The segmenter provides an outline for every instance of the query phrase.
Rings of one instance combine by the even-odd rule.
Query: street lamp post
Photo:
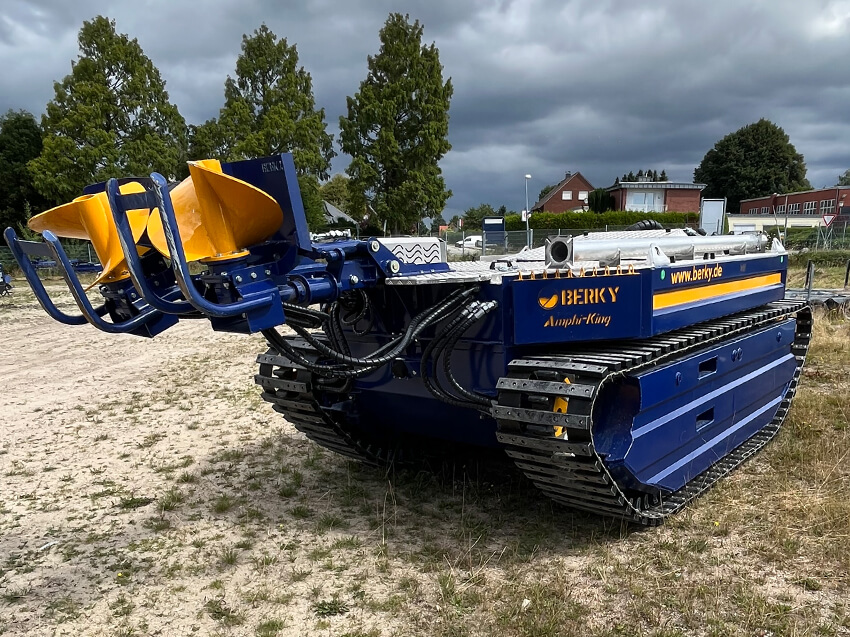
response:
[[[529,205],[528,192],[528,181],[533,177],[529,174],[525,174],[525,181],[526,219],[526,232],[527,246],[530,250],[531,246],[531,242],[529,220],[531,213]]]

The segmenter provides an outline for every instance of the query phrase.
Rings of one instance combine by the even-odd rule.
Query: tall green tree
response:
[[[846,186],[850,185],[850,168],[843,173],[843,174],[839,176],[837,181],[836,186]]]
[[[299,63],[297,48],[284,38],[279,39],[264,23],[250,35],[243,35],[240,55],[237,59],[235,77],[228,77],[225,83],[225,103],[218,116],[192,129],[191,159],[213,157],[226,160],[235,160],[291,152],[295,163],[310,226],[314,229],[323,223],[321,199],[318,180],[328,178],[331,160],[334,155],[332,134],[327,133],[324,109],[316,109],[311,76]]]
[[[0,231],[10,226],[19,227],[25,224],[31,212],[41,212],[48,204],[34,187],[32,176],[27,168],[27,163],[40,155],[42,151],[42,136],[41,131],[33,115],[26,111],[9,111],[0,117]]]
[[[338,173],[331,176],[333,177],[321,186],[320,191],[322,199],[333,205],[356,220],[362,219],[365,210],[353,210],[350,204],[348,190],[348,185],[349,179],[345,174]]]
[[[806,168],[803,155],[798,153],[782,128],[764,118],[755,123],[745,126],[719,140],[712,149],[708,151],[700,164],[694,172],[694,180],[707,186],[703,192],[704,197],[727,197],[727,209],[737,210],[742,199],[754,198],[776,193],[783,193],[811,189],[811,185],[806,178]]]
[[[469,208],[464,212],[463,219],[464,219],[463,228],[464,230],[481,229],[484,217],[497,216],[496,212],[490,204],[483,203],[478,206]]]
[[[543,187],[540,192],[538,196],[537,201],[542,200],[549,192],[555,188],[559,184],[548,185]]]
[[[340,118],[341,149],[353,158],[347,170],[352,205],[362,210],[369,203],[380,221],[386,221],[395,233],[416,228],[420,219],[441,213],[452,192],[446,188],[438,162],[451,148],[448,139],[449,107],[453,89],[450,79],[444,82],[438,50],[434,44],[422,45],[423,28],[418,20],[411,24],[407,15],[392,13],[379,33],[381,45],[378,55],[368,57],[368,75],[353,98],[347,98],[347,115]]]
[[[113,177],[147,174],[155,170],[170,178],[183,175],[187,136],[186,125],[176,106],[170,102],[164,81],[155,65],[144,53],[137,40],[115,32],[115,22],[101,15],[83,23],[78,36],[80,55],[72,64],[71,73],[60,82],[54,83],[55,96],[47,105],[42,121],[44,140],[42,154],[29,164],[36,188],[47,198],[58,203],[78,196],[85,185]]]
[[[614,207],[614,197],[604,188],[597,188],[590,192],[588,198],[588,207],[590,211],[600,214],[613,209]]]

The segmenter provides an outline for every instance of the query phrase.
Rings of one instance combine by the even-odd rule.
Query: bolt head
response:
[[[371,251],[376,252],[378,252],[380,248],[380,243],[376,240],[374,240],[370,242],[370,247]]]
[[[237,283],[241,283],[242,281],[242,277],[237,275],[235,278],[235,280]]]
[[[251,272],[251,274],[250,276],[252,280],[256,280],[258,276],[256,272]]]
[[[398,273],[400,270],[400,265],[398,261],[394,260],[393,260],[389,262],[389,270],[394,274]]]
[[[359,283],[359,277],[355,275],[351,275],[349,278],[349,282],[351,285],[355,285]]]

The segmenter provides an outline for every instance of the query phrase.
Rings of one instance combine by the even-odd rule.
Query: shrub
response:
[[[536,229],[587,229],[604,228],[608,226],[627,226],[645,219],[655,220],[666,226],[678,226],[697,223],[699,219],[698,213],[679,213],[675,212],[661,213],[647,213],[623,211],[611,211],[599,214],[591,212],[544,213],[534,213],[529,220],[529,227]],[[506,215],[506,230],[510,231],[525,230],[525,224],[521,219],[521,215]]]

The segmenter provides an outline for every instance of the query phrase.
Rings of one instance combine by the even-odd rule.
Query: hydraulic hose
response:
[[[293,347],[274,329],[263,330],[263,334],[274,348],[291,358],[295,362],[314,372],[337,377],[350,378],[365,374],[391,361],[412,342],[427,327],[438,322],[453,311],[468,297],[479,290],[475,287],[453,293],[436,308],[428,308],[414,317],[403,335],[389,342],[365,358],[354,358],[326,345],[317,339],[305,328],[314,326],[318,322],[327,323],[333,331],[333,315],[290,304],[290,326],[317,351],[337,361],[330,364],[317,363],[306,358]],[[332,337],[328,336],[332,341],[344,336],[340,330]]]
[[[498,305],[494,300],[489,302],[481,303],[471,316],[459,326],[449,338],[443,349],[443,366],[446,377],[454,388],[463,396],[471,401],[488,408],[491,406],[491,400],[487,397],[464,388],[455,378],[452,373],[451,367],[452,363],[452,353],[457,342],[469,327],[483,317]]]
[[[440,320],[446,311],[460,303],[473,292],[473,288],[462,292],[453,294],[437,307],[426,310],[414,317],[403,335],[394,339],[375,352],[364,358],[356,358],[345,355],[327,346],[301,327],[293,325],[293,329],[312,346],[320,352],[340,363],[356,366],[375,368],[391,361],[409,345],[428,326]],[[389,347],[393,348],[389,352],[381,353]]]
[[[467,323],[481,302],[473,301],[470,305],[464,308],[449,324],[441,333],[434,338],[424,350],[421,361],[421,375],[426,388],[437,398],[452,405],[464,407],[470,407],[469,401],[460,399],[447,391],[443,388],[437,375],[437,364],[440,356],[449,339],[459,328],[464,330],[468,327]],[[433,377],[428,375],[428,365],[433,355],[434,371]]]

